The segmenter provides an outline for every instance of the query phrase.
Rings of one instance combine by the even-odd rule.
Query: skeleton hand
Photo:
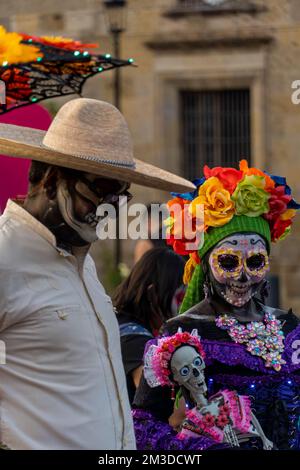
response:
[[[272,442],[266,437],[262,428],[258,420],[252,411],[251,416],[251,421],[256,431],[260,437],[262,441],[264,450],[272,450],[274,446],[273,442]]]
[[[263,440],[263,449],[266,450],[272,450],[274,446],[273,443],[274,442],[272,442],[266,438],[266,439]]]

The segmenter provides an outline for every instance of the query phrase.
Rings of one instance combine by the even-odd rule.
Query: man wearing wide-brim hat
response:
[[[0,366],[0,442],[12,449],[135,449],[135,442],[120,351],[119,332],[111,301],[98,280],[94,263],[87,253],[91,243],[96,240],[97,209],[103,202],[115,204],[119,195],[127,196],[130,183],[167,190],[183,191],[193,189],[193,185],[183,179],[133,158],[131,139],[126,122],[118,110],[108,103],[83,98],[70,101],[61,108],[47,132],[5,124],[0,124],[0,153],[17,157],[33,158],[30,174],[30,189],[22,207],[12,201],[8,202],[5,212],[0,218],[0,339],[6,347],[6,364]]]

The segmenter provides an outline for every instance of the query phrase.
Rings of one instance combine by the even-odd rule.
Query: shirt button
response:
[[[62,320],[66,320],[68,315],[67,313],[62,311],[58,311],[58,317]]]

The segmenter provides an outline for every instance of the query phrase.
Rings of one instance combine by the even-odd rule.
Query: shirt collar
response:
[[[3,216],[8,216],[19,220],[29,226],[30,229],[32,230],[44,239],[59,252],[59,254],[66,257],[69,256],[74,256],[83,264],[85,258],[89,250],[90,246],[77,247],[73,247],[72,253],[64,248],[58,246],[55,235],[44,225],[40,222],[20,205],[13,201],[14,200],[9,199],[6,206]]]
[[[49,243],[61,254],[65,256],[69,256],[72,255],[68,251],[57,246],[56,238],[54,234],[44,225],[40,222],[20,205],[10,199],[9,199],[6,206],[3,216],[7,216],[14,219],[17,219],[28,226],[32,230],[44,239]]]

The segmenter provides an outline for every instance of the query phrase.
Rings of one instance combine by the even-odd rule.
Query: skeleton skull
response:
[[[171,360],[171,369],[173,376],[175,382],[189,391],[194,401],[198,404],[203,404],[207,402],[204,396],[207,390],[204,373],[205,365],[203,358],[199,354],[193,346],[185,345],[178,348],[174,353]]]
[[[269,269],[269,260],[265,242],[263,238],[257,234],[253,233],[238,233],[227,237],[217,244],[211,252],[208,259],[209,267],[209,275],[211,283],[216,294],[223,298],[230,304],[239,307],[245,305],[258,290],[262,284]]]

